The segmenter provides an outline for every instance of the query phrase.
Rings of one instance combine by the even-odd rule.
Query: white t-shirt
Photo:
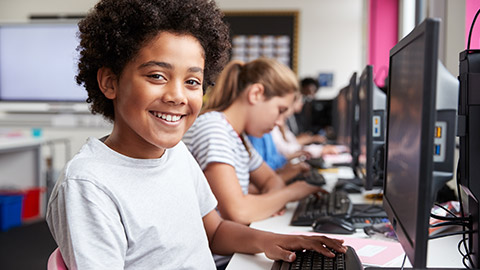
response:
[[[262,157],[258,153],[248,140],[247,136],[243,136],[247,149],[239,136],[227,120],[222,112],[212,111],[199,116],[191,127],[184,136],[183,140],[203,170],[206,168],[209,163],[215,162],[228,164],[235,168],[236,174],[240,185],[244,194],[248,194],[248,189],[250,172],[259,168],[263,161]]]
[[[167,149],[160,159],[134,159],[115,152],[98,139],[90,138],[78,154],[66,165],[51,195],[47,212],[47,222],[69,269],[216,269],[208,244],[202,220],[203,216],[215,209],[217,203],[201,170],[182,142],[171,149]]]

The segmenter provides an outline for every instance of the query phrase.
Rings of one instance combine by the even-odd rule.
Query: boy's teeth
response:
[[[156,113],[155,116],[163,119],[170,122],[175,122],[177,121],[182,117],[174,115],[169,115],[160,113]]]

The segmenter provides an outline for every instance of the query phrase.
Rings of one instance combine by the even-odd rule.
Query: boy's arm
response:
[[[269,232],[257,230],[241,224],[221,219],[217,212],[214,210],[203,217],[204,226],[206,230],[212,252],[221,255],[230,255],[234,253],[241,253],[252,254],[264,252],[267,257],[273,260],[282,260],[292,262],[295,258],[295,253],[292,251],[304,249],[314,250],[332,258],[335,255],[327,248],[331,248],[339,252],[345,252],[346,248],[343,244],[343,240],[333,239],[322,236],[306,236],[277,234]]]

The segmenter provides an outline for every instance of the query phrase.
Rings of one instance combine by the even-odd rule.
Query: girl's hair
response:
[[[80,52],[78,67],[77,83],[84,86],[88,93],[87,103],[91,103],[90,109],[94,114],[99,113],[109,120],[114,120],[113,102],[105,97],[99,88],[97,81],[97,71],[104,66],[110,69],[119,78],[125,65],[135,57],[143,46],[163,31],[184,35],[190,35],[196,38],[203,48],[205,61],[204,72],[204,88],[215,81],[217,74],[221,71],[228,59],[230,47],[229,34],[229,28],[223,20],[223,14],[212,0],[101,0],[95,6],[79,24],[79,32],[80,44],[77,50]]]
[[[273,59],[264,58],[260,58],[247,63],[239,61],[233,61],[228,64],[220,75],[214,87],[208,93],[208,97],[202,110],[202,114],[209,111],[223,111],[229,107],[242,93],[247,87],[253,84],[258,83],[262,84],[264,88],[264,95],[267,100],[276,96],[283,96],[287,94],[299,91],[299,84],[296,76],[290,68]]]

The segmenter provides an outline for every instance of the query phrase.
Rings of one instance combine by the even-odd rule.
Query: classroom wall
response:
[[[365,43],[365,13],[364,0],[304,0],[300,1],[284,0],[245,0],[241,1],[229,0],[218,0],[217,2],[221,8],[228,11],[247,10],[295,10],[299,11],[298,75],[301,77],[310,76],[316,77],[319,73],[333,73],[334,77],[332,88],[323,88],[319,96],[325,98],[329,98],[335,96],[340,88],[348,83],[349,78],[354,71],[360,71],[365,63],[366,48]]]
[[[219,7],[226,11],[277,11],[286,10],[299,12],[298,77],[315,76],[320,72],[330,72],[334,74],[333,86],[322,93],[328,98],[333,98],[339,88],[347,83],[352,73],[361,69],[365,62],[365,28],[363,11],[365,0],[299,0],[216,0]],[[108,125],[98,124],[98,117],[90,121],[97,123],[93,125],[84,124],[85,115],[79,116],[72,115],[60,116],[61,119],[70,117],[72,119],[58,122],[53,120],[48,125],[48,115],[39,115],[39,121],[21,120],[26,117],[1,122],[0,129],[10,129],[16,132],[30,135],[32,127],[42,128],[44,138],[69,138],[71,142],[68,150],[72,155],[79,150],[88,136],[99,137],[108,134],[110,129]],[[85,14],[98,0],[0,0],[0,23],[11,22],[28,22],[31,15],[47,15],[51,14],[62,15]],[[56,157],[54,166],[57,170],[63,166],[65,159],[63,146],[59,145],[55,152]],[[10,114],[3,118],[10,119]],[[82,123],[78,125],[71,123]]]
[[[298,75],[302,77],[307,76],[317,76],[319,72],[332,72],[334,76],[333,86],[330,90],[335,94],[337,89],[347,83],[352,72],[360,70],[365,62],[364,57],[366,51],[363,39],[364,35],[363,6],[364,0],[300,0],[216,0],[219,7],[226,11],[235,11],[294,10],[299,11]],[[0,0],[0,22],[21,22],[28,21],[29,16],[33,14],[79,14],[87,12],[97,1],[93,0]]]
[[[278,11],[287,10],[299,11],[298,61],[298,77],[316,76],[320,73],[334,73],[333,87],[323,89],[318,96],[322,98],[333,98],[341,87],[347,84],[351,74],[355,71],[360,72],[366,64],[367,46],[367,0],[241,0],[217,0],[219,7],[226,11]],[[30,15],[65,14],[85,14],[98,0],[0,0],[0,22],[27,22]],[[92,126],[85,128],[58,127],[45,126],[43,135],[50,136],[72,136],[72,153],[76,152],[89,134],[97,137],[108,133],[109,128]],[[452,71],[458,63],[452,60],[449,66]],[[23,131],[28,133],[31,126],[25,126]],[[449,0],[449,4],[459,0]],[[450,59],[454,59],[459,56],[453,55]],[[457,21],[456,16],[450,21]],[[455,9],[451,7],[446,10]]]

